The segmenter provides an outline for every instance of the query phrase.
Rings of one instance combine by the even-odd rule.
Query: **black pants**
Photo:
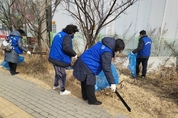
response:
[[[136,74],[138,75],[140,71],[139,66],[141,62],[142,64],[142,76],[146,76],[147,71],[147,67],[148,59],[150,58],[137,58],[136,63],[137,61],[136,66]]]
[[[16,72],[17,64],[15,63],[8,62],[10,68],[10,72],[15,73]]]
[[[86,81],[82,82],[81,83],[81,87],[82,97],[84,100],[88,100],[88,103],[91,104],[96,102],[97,100],[95,94],[95,90],[94,85],[86,85]]]

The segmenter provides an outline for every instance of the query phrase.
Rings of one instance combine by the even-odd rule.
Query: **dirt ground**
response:
[[[100,106],[104,108],[113,116],[119,113],[130,117],[131,118],[178,118],[178,70],[175,68],[164,68],[148,74],[147,78],[141,79],[143,78],[132,79],[130,72],[126,69],[119,68],[119,85],[117,85],[118,91],[123,98],[129,106],[131,108],[131,112],[129,112],[116,95],[116,94],[112,92],[109,88],[101,91],[96,92],[97,99],[104,103]],[[46,87],[48,89],[52,89],[54,74],[54,70],[51,64],[47,60],[46,56],[31,56],[25,55],[25,61],[16,68],[21,73],[17,76],[20,76],[24,78],[38,83],[42,86]],[[72,70],[67,70],[67,89],[72,91],[72,95],[77,97],[81,100],[80,83],[72,76]],[[2,63],[3,55],[1,55],[0,60]],[[0,69],[7,71],[3,68]]]

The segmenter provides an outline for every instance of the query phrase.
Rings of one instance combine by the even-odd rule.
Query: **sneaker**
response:
[[[71,91],[66,90],[62,92],[60,90],[60,95],[67,95],[71,94]]]
[[[60,88],[60,86],[53,86],[53,90]]]

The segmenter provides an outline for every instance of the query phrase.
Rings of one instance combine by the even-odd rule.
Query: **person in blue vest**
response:
[[[71,25],[67,25],[61,32],[59,32],[54,36],[50,50],[49,57],[48,59],[53,65],[55,72],[54,84],[53,89],[57,89],[60,88],[60,95],[67,95],[71,93],[72,92],[65,89],[66,79],[66,67],[69,67],[71,63],[71,58],[74,57],[76,58],[77,56],[76,52],[73,50],[72,39],[74,38],[74,34],[79,31],[76,25],[70,24]],[[59,84],[60,82],[60,86]]]
[[[22,36],[25,36],[25,32],[21,29],[17,29],[19,30],[12,31],[9,35],[8,37],[12,39],[12,45],[13,49],[10,51],[5,51],[5,55],[4,59],[7,63],[8,61],[8,63],[10,70],[11,75],[15,75],[19,73],[20,72],[16,72],[17,65],[19,61],[19,55],[24,53],[23,52],[23,51],[26,52],[28,53],[26,54],[31,54],[31,52],[23,46]]]
[[[141,63],[142,65],[142,73],[141,77],[144,78],[146,77],[147,70],[148,60],[150,56],[151,52],[151,50],[152,40],[146,35],[146,31],[144,30],[143,30],[138,33],[140,33],[140,37],[138,47],[131,52],[134,54],[138,53],[137,54],[136,65],[136,73],[138,77],[139,75],[140,71],[139,67]]]
[[[103,70],[108,82],[110,85],[112,90],[115,92],[116,88],[116,86],[112,72],[111,67],[111,63],[112,59],[115,55],[116,52],[122,52],[123,49],[124,51],[125,45],[125,44],[123,40],[121,39],[116,39],[112,37],[105,37],[100,41],[98,42],[93,46],[84,52],[76,61],[73,66],[74,72],[73,70],[73,74],[81,83],[81,91],[83,100],[88,100],[88,104],[91,105],[98,105],[102,104],[102,102],[97,100],[96,96],[95,95],[95,90],[94,86],[96,83],[96,76],[94,75],[97,75]]]

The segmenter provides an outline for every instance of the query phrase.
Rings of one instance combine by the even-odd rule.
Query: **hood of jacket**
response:
[[[111,37],[105,37],[102,39],[102,43],[106,46],[110,48],[113,52],[114,54],[115,46],[115,38]]]
[[[10,33],[10,35],[22,37],[20,33],[18,31],[14,31]]]

